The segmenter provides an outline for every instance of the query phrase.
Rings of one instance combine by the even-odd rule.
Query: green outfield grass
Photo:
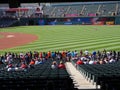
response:
[[[113,50],[120,51],[120,26],[76,26],[71,26],[67,25],[69,26],[29,26],[15,27],[0,29],[0,32],[17,32],[33,34],[37,35],[39,38],[38,40],[32,43],[26,44],[27,45],[17,47],[4,50],[1,50],[0,53],[2,53],[6,51],[14,52],[18,52],[36,51],[56,51],[61,50],[59,51],[66,50],[78,50],[76,51],[88,49],[89,51],[98,50],[102,50],[104,49],[109,50]]]

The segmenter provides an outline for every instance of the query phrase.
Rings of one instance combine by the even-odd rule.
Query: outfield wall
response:
[[[112,17],[74,17],[60,18],[21,18],[20,21],[20,25],[119,25],[120,23],[120,17],[114,17],[110,16]]]

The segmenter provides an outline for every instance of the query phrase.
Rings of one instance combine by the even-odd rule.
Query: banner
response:
[[[107,24],[105,25],[114,25],[114,21],[109,21],[105,23]]]
[[[38,22],[39,25],[45,25],[45,20],[44,19],[40,19]]]
[[[92,16],[92,17],[97,15],[95,14],[97,13],[89,13],[88,16]]]
[[[68,17],[70,18],[46,18],[46,21],[44,18],[39,20],[38,24],[39,22],[39,25],[46,25],[44,24],[51,25],[105,25],[105,24],[109,25],[113,25],[115,22],[115,17],[73,17],[75,18],[71,17],[72,18]]]
[[[75,17],[79,16],[79,14],[65,14],[65,17]]]
[[[103,18],[95,17],[96,18],[91,18],[92,25],[104,25],[104,24],[106,20],[107,19]]]

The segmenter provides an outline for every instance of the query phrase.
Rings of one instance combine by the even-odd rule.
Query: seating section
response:
[[[51,63],[54,61],[50,60],[47,60],[44,64],[34,65],[36,66],[32,69],[29,69],[29,70],[25,72],[26,71],[14,72],[16,71],[10,72],[2,70],[0,72],[0,87],[1,89],[12,90],[16,90],[14,89],[18,88],[22,90],[39,90],[37,89],[42,90],[77,90],[74,88],[74,84],[72,83],[72,79],[70,78],[68,73],[66,69],[51,69]],[[56,61],[59,63],[60,63],[60,61]]]
[[[86,16],[90,16],[91,15],[96,14],[96,13],[98,9],[99,4],[98,6],[98,4],[91,5],[93,4],[88,4],[87,6],[86,4],[82,14]]]
[[[120,13],[120,2],[118,5],[118,9],[117,14],[119,17]]]
[[[87,16],[96,16],[96,12],[99,16],[110,16],[114,15],[115,12],[117,16],[118,14],[119,16],[120,4],[119,6],[120,2],[118,2],[120,1],[116,2],[112,1],[114,2],[101,2],[82,3],[81,2],[75,3],[72,4],[72,3],[67,4],[63,3],[65,4],[61,3],[57,4],[52,3],[49,5],[42,5],[40,4],[39,6],[39,3],[21,3],[21,6],[19,7],[23,8],[27,8],[29,9],[28,12],[24,13],[23,12],[23,16],[28,17],[33,16],[35,14],[36,8],[41,7],[41,10],[43,10],[43,14],[46,15],[48,15],[50,17],[72,17]],[[0,4],[0,8],[4,9],[6,8],[7,10],[8,6],[7,4]],[[1,15],[1,10],[0,13]]]
[[[43,11],[45,15],[49,15],[49,17],[52,17],[53,16],[52,11],[53,11],[55,7],[49,6],[45,6],[47,7],[43,7]]]
[[[120,62],[116,62],[116,63],[109,64],[105,64],[99,65],[101,64],[92,65],[88,64],[84,65],[79,65],[77,68],[84,76],[86,79],[90,81],[94,84],[96,84],[96,86],[100,85],[101,86],[101,90],[120,90],[120,86],[119,88],[120,84]],[[73,60],[72,62],[74,66],[77,60]]]
[[[28,8],[29,9],[27,13],[22,13],[25,15],[22,15],[27,17],[33,15],[35,13],[36,7],[39,7],[39,4],[37,3],[22,3],[21,6],[21,8]]]
[[[9,4],[0,4],[0,17],[4,15],[6,10],[9,9]]]
[[[116,10],[116,4],[114,3],[112,4],[101,4],[100,13],[102,16],[112,16],[113,12],[117,11]]]
[[[3,10],[1,8],[0,10],[0,16],[4,15],[3,14]]]
[[[54,15],[54,17],[63,17],[63,15],[67,12],[68,6],[55,6],[55,9],[53,13]]]
[[[66,16],[63,14],[67,14],[68,18],[70,15],[68,14],[73,14],[70,16],[74,17],[73,16],[74,13],[75,15],[74,14],[75,18],[77,16],[82,16],[80,15],[85,16],[95,16],[97,12],[99,15],[100,16],[112,16],[114,12],[115,13],[119,12],[119,9],[117,9],[117,3],[119,7],[119,2],[115,3],[117,2],[113,2],[109,3],[109,2],[107,3],[96,3],[98,4],[91,3],[83,4],[85,3],[81,4],[81,2],[79,5],[79,3],[71,5],[72,4],[68,5],[69,4],[64,5],[66,4],[62,5],[63,4],[56,5],[52,4],[51,6],[45,6],[44,10],[43,8],[44,14],[50,15],[48,16],[51,17],[62,17]]]
[[[6,17],[5,18],[3,17],[1,18],[0,19],[0,25],[1,29],[3,27],[8,27],[13,25],[17,20],[16,18],[12,18]]]
[[[68,14],[80,14],[80,13],[82,9],[83,5],[77,5],[75,6],[70,6],[70,10],[69,10]]]

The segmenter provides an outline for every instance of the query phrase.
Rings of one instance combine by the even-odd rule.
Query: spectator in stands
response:
[[[32,55],[33,55],[31,51],[26,53],[27,54],[29,59],[31,60],[32,59]]]
[[[78,55],[78,53],[76,49],[74,52],[75,57],[79,56]]]
[[[22,62],[22,63],[19,69],[21,71],[26,71],[28,67],[25,63],[26,62]]]
[[[33,59],[34,58],[38,57],[37,58],[39,57],[39,53],[36,51],[34,51],[33,55]]]
[[[40,62],[40,58],[36,59],[35,60],[35,65],[38,65]]]
[[[55,59],[61,60],[62,58],[62,53],[64,58],[64,54],[66,58],[66,55],[68,59],[67,60],[71,59],[70,58],[73,60],[77,60],[76,64],[75,64],[76,66],[86,64],[106,64],[113,63],[117,62],[120,58],[120,52],[112,51],[106,51],[105,48],[102,52],[98,51],[98,52],[95,51],[91,53],[84,55],[86,54],[75,55],[75,52],[73,51],[71,52],[66,50],[66,52],[65,50],[63,54],[63,52],[59,52],[59,50],[56,54],[56,52],[52,52],[50,56],[52,56],[52,60],[57,60]],[[5,63],[6,66],[5,71],[7,68],[7,71],[19,71],[28,70],[26,69],[30,67],[30,69],[32,64],[33,67],[38,64],[42,64],[47,60],[48,54],[45,52],[42,53],[42,57],[40,59],[40,54],[38,57],[37,53],[39,52],[35,52],[33,57],[31,54],[31,58],[34,60],[32,60],[29,58],[31,60],[28,65],[25,58],[26,58],[26,55],[27,55],[28,58],[29,56],[29,52],[27,52],[27,54],[24,55],[23,52],[19,54],[21,56],[19,57],[16,55],[9,52],[5,52],[5,54],[0,56],[0,60],[1,62],[2,60],[3,64],[6,59],[7,63]],[[56,61],[53,61],[52,65],[51,66],[52,69],[59,68],[65,68],[65,64],[64,66],[63,62],[60,62],[59,66]],[[15,66],[14,64],[18,64],[20,66]],[[76,55],[76,59],[75,57]],[[70,57],[74,57],[72,58]]]
[[[19,55],[20,59],[24,60],[23,59],[24,57],[24,53],[22,51]]]
[[[62,54],[62,59],[65,60],[66,56],[66,54],[64,50],[63,50],[61,54]]]
[[[86,49],[84,53],[86,54],[84,55],[88,55],[89,53],[87,49]]]
[[[51,58],[51,52],[50,51],[47,53],[47,57],[50,58]]]
[[[117,58],[117,62],[120,58],[120,52],[118,52],[116,58]]]
[[[93,60],[89,60],[89,64],[94,64],[95,62]]]
[[[104,58],[104,60],[105,64],[109,63],[109,59],[108,58]]]
[[[42,58],[43,58],[43,56],[42,52],[40,52],[39,57]]]
[[[7,71],[14,71],[14,67],[12,63],[9,63],[6,67]]]
[[[56,61],[53,61],[51,67],[53,69],[57,69],[58,67],[58,65]]]
[[[82,56],[83,55],[83,51],[81,49],[80,51],[80,56]]]
[[[96,51],[93,51],[92,55],[93,54],[95,57],[96,55]]]
[[[105,61],[101,59],[100,61],[99,59],[99,64],[105,64]]]
[[[70,61],[71,59],[71,52],[69,50],[66,55],[67,55],[67,61]]]
[[[72,58],[76,57],[75,56],[74,51],[72,51],[71,54]]]
[[[64,63],[61,61],[60,60],[60,64],[58,66],[59,69],[65,69],[66,68]]]
[[[113,63],[117,61],[113,58],[112,57],[109,61],[109,63]]]
[[[89,64],[89,60],[88,59],[84,59],[83,63],[85,64]]]
[[[77,70],[78,65],[83,65],[84,64],[82,60],[80,58],[76,63],[75,65]]]
[[[30,68],[34,68],[35,63],[35,59],[31,59],[31,60],[28,66]]]
[[[27,52],[24,57],[25,59],[25,63],[26,61],[27,65],[30,63],[30,58]]]
[[[11,54],[7,53],[5,63],[9,63],[12,62],[12,58]]]
[[[58,51],[56,55],[56,56],[59,61],[62,57],[61,53]]]
[[[54,52],[51,53],[52,60],[54,60],[56,56],[56,53]]]
[[[83,65],[84,64],[82,60],[80,59],[75,63],[78,65]]]
[[[30,65],[34,65],[35,64],[35,60],[33,59],[32,58],[29,64]]]
[[[1,55],[0,58],[0,64],[3,64],[5,59],[3,55]]]
[[[41,58],[39,58],[35,60],[35,65],[42,64],[44,63],[44,60]]]

